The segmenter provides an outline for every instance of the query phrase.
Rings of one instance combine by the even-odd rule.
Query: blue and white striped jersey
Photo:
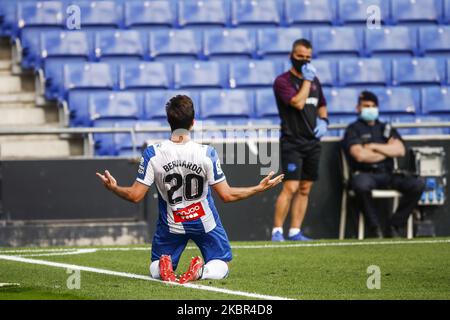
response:
[[[213,147],[189,141],[183,144],[179,144],[166,140],[160,143],[149,146],[142,154],[138,171],[137,181],[148,186],[155,182],[158,191],[159,211],[159,225],[168,228],[171,233],[178,234],[194,233],[195,234],[206,233],[212,230],[221,223],[211,195],[210,186],[225,180],[225,176],[221,168],[217,152]]]

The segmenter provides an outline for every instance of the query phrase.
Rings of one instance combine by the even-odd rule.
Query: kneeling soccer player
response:
[[[170,100],[166,106],[167,119],[172,131],[171,139],[149,146],[143,153],[138,171],[138,176],[132,187],[120,187],[112,175],[107,171],[103,174],[97,173],[105,187],[124,199],[137,203],[143,199],[151,184],[155,182],[158,190],[159,214],[156,232],[153,239],[150,272],[152,277],[166,281],[184,283],[201,279],[224,279],[228,274],[228,263],[233,258],[228,238],[215,207],[209,185],[213,188],[224,202],[238,201],[249,197],[273,187],[282,181],[283,175],[272,179],[273,173],[264,178],[257,186],[237,188],[229,186],[221,169],[217,153],[213,147],[196,143],[190,140],[189,130],[194,126],[194,108],[192,100],[188,96],[178,95]],[[203,257],[193,257],[187,272],[179,278],[174,273],[181,255],[189,240],[193,240],[199,248]]]

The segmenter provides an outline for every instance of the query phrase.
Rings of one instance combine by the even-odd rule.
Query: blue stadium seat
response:
[[[166,110],[165,106],[170,99],[178,95],[186,95],[190,97],[193,101],[196,118],[199,116],[199,93],[194,91],[184,90],[152,90],[145,93],[144,108],[144,119],[150,119],[154,120],[157,119],[166,120]]]
[[[339,61],[339,82],[341,86],[356,85],[388,85],[392,79],[390,79],[391,65],[380,59],[344,59]]]
[[[195,59],[201,55],[202,39],[201,34],[192,30],[186,30],[188,29],[180,30],[173,29],[171,30],[158,30],[149,33],[150,58],[157,59],[163,57],[183,57],[183,59],[190,57]]]
[[[113,66],[106,63],[71,63],[65,65],[63,70],[64,82],[64,90],[67,91],[77,89],[113,89],[116,87],[117,71]]]
[[[424,114],[433,114],[438,113],[450,115],[450,87],[431,87],[422,89],[422,110]]]
[[[268,89],[259,89],[255,90],[255,99],[256,117],[261,118],[266,118],[279,117],[279,114],[274,94],[273,89],[266,88]]]
[[[316,59],[312,61],[313,66],[316,68],[317,72],[317,76],[323,86],[335,86],[337,83],[337,67],[335,61],[326,59]]]
[[[90,44],[89,34],[83,31],[53,31],[49,32],[41,33],[41,48],[40,59],[44,60],[51,57],[61,57],[65,58],[72,57],[81,57],[87,60],[92,56],[91,51],[92,52]]]
[[[210,118],[248,118],[253,115],[254,97],[252,91],[234,89],[236,90],[208,90],[202,91],[200,95],[201,117],[205,119]]]
[[[302,28],[291,27],[289,28],[265,28],[258,30],[257,35],[257,55],[260,57],[267,58],[280,57],[286,60],[288,56],[292,49],[292,44],[298,39],[303,38],[310,39],[310,33],[308,29]]]
[[[20,40],[20,44],[22,48],[22,59],[21,63],[23,68],[26,69],[33,68],[37,68],[40,64],[40,52],[41,48],[40,41],[42,30],[41,28],[26,28],[22,30]],[[52,30],[60,30],[58,28]]]
[[[85,91],[72,91],[68,92],[66,101],[67,101],[68,106],[70,114],[70,126],[81,127],[87,127],[91,126],[91,121],[89,112],[88,101],[89,93]]]
[[[385,0],[339,0],[338,5],[338,14],[340,23],[345,24],[352,24],[356,23],[361,24],[366,24],[368,19],[368,12],[372,13],[371,6],[375,6],[380,9],[381,19],[380,23],[385,24],[389,21],[390,17],[390,13],[389,2]]]
[[[371,89],[377,96],[379,101],[379,105],[380,113],[385,114],[395,114],[399,115],[404,114],[412,114],[419,113],[420,109],[420,96],[418,91],[410,88],[404,87],[390,87],[386,88],[375,88]]]
[[[170,27],[174,25],[176,13],[175,14],[174,2],[165,0],[132,0],[130,1],[125,1],[125,26],[128,27],[151,26],[158,26],[158,25]]]
[[[204,55],[209,58],[221,57],[225,57],[228,59],[233,56],[251,58],[255,50],[255,35],[253,31],[245,29],[214,29],[210,30],[206,30],[204,34]]]
[[[392,4],[392,18],[395,23],[423,23],[427,22],[432,23],[439,23],[442,19],[443,7],[442,9],[443,2],[440,0],[391,0]]]
[[[227,65],[222,63],[212,61],[206,62],[202,61],[184,62],[176,63],[174,67],[174,88],[197,88],[206,87],[225,88],[228,77],[227,72]]]
[[[316,28],[312,30],[312,39],[314,50],[314,54],[319,56],[340,54],[341,55],[346,54],[344,55],[359,56],[362,52],[362,35],[361,30],[350,27],[341,27],[337,28]]]
[[[446,70],[447,72],[446,71],[447,84],[450,85],[450,60],[449,58],[446,62]]]
[[[226,0],[186,0],[178,2],[178,23],[180,26],[195,25],[214,25],[225,26],[229,24],[230,8],[230,3]]]
[[[100,119],[140,119],[143,115],[143,94],[139,93],[122,91],[120,92],[99,92],[91,93],[88,100],[90,116],[92,121]]]
[[[358,102],[358,98],[360,90],[351,88],[335,88],[331,89],[327,88],[324,88],[324,94],[327,101],[327,108],[330,115],[356,115],[356,106]]]
[[[30,1],[17,2],[17,27],[20,29],[27,27],[38,26],[58,26],[62,27],[64,18],[63,3],[60,1],[35,1]]]
[[[365,33],[365,41],[366,53],[369,55],[382,55],[387,54],[391,56],[394,54],[398,55],[402,54],[411,56],[417,54],[417,35],[414,29],[402,26],[398,26],[396,27],[384,27],[380,29],[368,29]]]
[[[448,24],[450,24],[450,0],[444,0],[445,2],[444,1],[445,13],[444,22]]]
[[[257,87],[266,86],[271,87],[275,79],[281,71],[281,63],[274,62],[267,60],[258,61],[254,60],[249,61],[245,60],[246,61],[237,61],[230,64],[229,78],[230,88],[243,87]]]
[[[450,54],[450,26],[427,26],[419,29],[419,44],[421,53],[428,56],[431,54]]]
[[[167,88],[171,87],[172,78],[168,67],[164,63],[158,62],[131,61],[122,63],[120,67],[120,86],[121,90],[138,89],[163,88]]]
[[[313,24],[317,23],[328,24],[333,24],[336,20],[336,1],[328,0],[286,0],[286,9],[285,7],[286,20],[288,24]]]
[[[70,59],[70,61],[64,58],[49,58],[46,59],[42,68],[44,73],[45,81],[45,97],[50,100],[57,99],[63,95],[63,86],[64,82],[63,71],[64,65],[70,63],[82,63],[83,61],[81,58],[78,62],[74,59]]]
[[[11,36],[15,36],[13,32],[16,22],[17,13],[16,8],[16,2],[14,1],[3,1],[0,5],[0,35]]]
[[[281,10],[280,6],[281,2],[274,0],[234,0],[232,3],[232,16],[231,14],[232,25],[280,25],[281,21]]]
[[[131,57],[140,58],[140,59],[144,58],[145,52],[144,36],[139,31],[133,30],[104,30],[96,32],[95,41],[95,54],[98,59],[120,57],[124,57],[128,59]]]
[[[131,132],[118,132],[114,133],[95,133],[93,136],[95,143],[96,156],[122,156],[125,150],[129,152],[129,156],[139,156],[137,155],[132,155],[129,151],[132,151],[133,143]],[[137,120],[119,119],[99,119],[93,122],[93,128],[101,128],[130,129],[136,127]]]
[[[444,81],[443,68],[439,60],[431,58],[416,58],[412,59],[393,59],[393,85],[413,85],[440,84]]]
[[[104,0],[100,1],[82,0],[70,0],[67,5],[75,5],[79,7],[81,12],[81,28],[92,27],[114,27],[119,28],[124,25],[123,20],[123,8],[121,4],[115,1],[110,1]]]

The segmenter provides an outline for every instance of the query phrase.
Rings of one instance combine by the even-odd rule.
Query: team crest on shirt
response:
[[[192,221],[196,220],[200,218],[205,215],[205,213],[202,205],[200,201],[196,203],[192,204],[182,209],[179,209],[175,211],[173,211],[174,217],[174,221],[177,223]]]

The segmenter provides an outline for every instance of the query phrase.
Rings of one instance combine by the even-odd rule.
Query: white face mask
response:
[[[361,119],[368,122],[377,120],[379,116],[379,111],[377,107],[370,107],[368,108],[362,108],[360,115]]]

